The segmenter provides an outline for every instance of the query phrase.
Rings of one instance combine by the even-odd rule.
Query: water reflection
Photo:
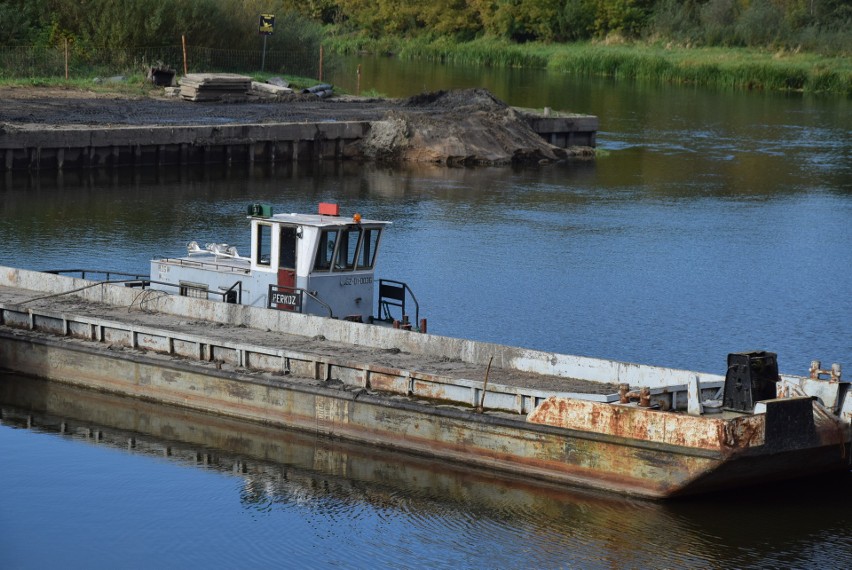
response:
[[[548,567],[565,564],[596,567],[705,566],[749,566],[770,560],[781,544],[786,561],[806,561],[820,542],[825,542],[823,561],[830,564],[851,548],[849,477],[820,488],[820,497],[833,497],[829,503],[795,493],[778,500],[777,490],[755,496],[753,492],[698,501],[669,504],[627,500],[553,486],[378,449],[124,398],[14,375],[4,375],[0,384],[1,425],[60,435],[78,442],[126,451],[131,454],[161,458],[186,466],[223,473],[243,480],[238,496],[244,510],[261,519],[277,511],[295,508],[312,513],[320,525],[335,527],[334,521],[348,524],[354,534],[340,544],[358,564],[358,537],[371,541],[376,525],[391,533],[407,533],[413,540],[452,545],[458,555],[481,563],[474,566],[530,565]],[[428,561],[424,551],[385,553],[391,562],[413,567]]]

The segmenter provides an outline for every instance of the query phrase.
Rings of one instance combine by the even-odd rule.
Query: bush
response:
[[[696,1],[692,0],[681,2],[674,0],[663,0],[658,3],[652,19],[652,28],[648,31],[652,34],[675,40],[693,42],[701,38],[701,24],[699,16],[699,7]]]
[[[736,35],[742,44],[753,47],[760,46],[770,46],[776,44],[782,35],[784,24],[784,16],[776,6],[768,0],[753,0],[738,19],[735,26]]]
[[[594,28],[594,10],[591,0],[565,0],[562,10],[557,13],[556,22],[556,39],[563,41],[573,41],[591,38]]]
[[[737,5],[735,0],[711,0],[701,7],[699,14],[705,43],[709,45],[735,45],[735,37],[733,29],[737,16]]]

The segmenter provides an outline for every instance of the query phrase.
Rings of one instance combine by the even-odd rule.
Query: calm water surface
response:
[[[310,211],[319,200],[336,200],[344,211],[395,221],[385,241],[379,274],[411,283],[433,332],[591,356],[720,372],[730,351],[761,349],[777,351],[782,372],[803,373],[812,358],[852,365],[852,232],[852,122],[849,101],[774,94],[710,92],[686,88],[622,85],[522,71],[476,70],[353,59],[340,68],[337,82],[354,90],[354,66],[363,63],[362,85],[396,97],[444,87],[486,86],[511,104],[597,114],[602,118],[598,144],[605,152],[595,160],[540,168],[442,169],[340,165],[189,170],[21,174],[0,177],[0,264],[33,268],[103,267],[145,272],[151,257],[180,254],[188,240],[227,242],[248,250],[244,208],[248,202],[270,202],[277,211]],[[852,506],[849,479],[665,506],[550,488],[305,437],[38,383],[0,375],[3,414],[0,429],[0,568],[196,566],[401,567],[848,567],[852,557]]]

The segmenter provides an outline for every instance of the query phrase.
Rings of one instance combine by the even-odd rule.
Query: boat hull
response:
[[[675,444],[527,422],[523,415],[479,413],[469,409],[380,394],[322,381],[306,382],[281,375],[222,370],[216,363],[195,361],[85,341],[60,339],[39,332],[0,330],[0,366],[14,371],[43,378],[227,416],[341,438],[548,481],[658,499],[849,468],[849,439],[823,440],[795,449],[779,450],[766,446],[720,449]]]

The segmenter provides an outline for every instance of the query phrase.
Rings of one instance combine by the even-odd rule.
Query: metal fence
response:
[[[152,66],[164,66],[173,68],[182,74],[184,70],[184,49],[179,46],[115,49],[85,49],[74,46],[50,48],[30,47],[0,47],[0,79],[33,78],[82,78],[86,77],[143,74]],[[186,46],[186,68],[189,73],[216,72],[249,73],[263,71],[274,74],[284,74],[318,78],[322,64],[320,49],[309,46],[299,46],[285,50],[268,50],[264,58],[263,50],[233,50]]]

